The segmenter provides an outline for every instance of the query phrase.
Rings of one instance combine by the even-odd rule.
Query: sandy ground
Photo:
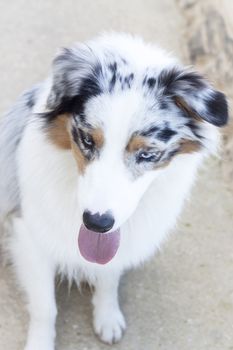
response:
[[[112,348],[122,350],[233,350],[233,231],[233,220],[232,181],[223,181],[222,165],[218,159],[211,159],[201,173],[190,201],[186,206],[184,215],[175,232],[152,261],[140,269],[129,273],[122,280],[120,291],[122,307],[125,313],[128,325],[128,330],[122,342]],[[51,59],[58,47],[68,45],[74,41],[89,38],[99,32],[111,29],[141,34],[144,38],[157,42],[186,60],[187,45],[185,33],[187,24],[176,2],[172,0],[129,0],[125,1],[101,0],[96,1],[84,0],[8,1],[0,0],[0,69],[2,88],[0,108],[1,113],[7,109],[22,90],[46,76]],[[67,285],[61,284],[57,290],[59,313],[57,325],[58,335],[57,350],[106,350],[111,348],[99,342],[92,333],[91,322],[90,292],[84,291],[82,295],[74,287],[68,296]],[[24,299],[17,287],[10,266],[0,265],[0,350],[23,350],[28,319],[25,310]]]

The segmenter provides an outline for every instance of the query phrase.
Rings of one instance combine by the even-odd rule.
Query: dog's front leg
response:
[[[94,306],[93,315],[93,323],[94,329],[96,333],[103,342],[111,344],[118,342],[122,337],[124,331],[126,327],[124,317],[120,309],[118,299],[118,289],[120,274],[116,273],[111,273],[103,273],[98,275],[95,285],[95,289],[92,301]]]
[[[15,266],[19,281],[25,292],[28,302],[28,307],[30,319],[27,342],[26,345],[25,350],[54,350],[55,333],[56,307],[54,285],[54,280],[55,270],[48,258],[41,250],[41,249],[31,236],[21,219],[16,219],[14,224],[15,232],[15,236],[12,243],[12,250]]]

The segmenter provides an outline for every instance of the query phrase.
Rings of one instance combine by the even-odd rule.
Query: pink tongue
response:
[[[79,232],[78,243],[79,249],[81,254],[84,258],[90,262],[94,262],[100,264],[105,264],[112,260],[116,253],[118,249],[120,242],[120,229],[109,233],[99,233],[92,231],[88,229],[83,225],[82,225]]]

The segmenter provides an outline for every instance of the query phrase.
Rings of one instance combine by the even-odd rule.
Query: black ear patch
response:
[[[181,68],[174,68],[170,70],[163,70],[158,77],[158,87],[162,90],[162,94],[170,99],[174,100],[176,102],[180,99],[185,102],[181,105],[185,105],[185,113],[192,117],[195,116],[219,127],[226,125],[228,120],[228,106],[226,98],[224,94],[218,91],[214,90],[211,86],[202,76],[195,72],[179,69]]]
[[[101,68],[100,64],[93,56],[92,52],[86,46],[73,49],[63,49],[61,53],[53,60],[53,79],[51,91],[47,101],[47,106],[50,111],[44,114],[44,115],[48,123],[56,118],[59,114],[70,113],[82,114],[87,100],[102,93],[102,90],[99,83],[99,77],[101,74]]]
[[[207,121],[219,127],[226,125],[228,121],[228,106],[227,101],[225,96],[222,92],[216,91],[214,91],[212,97],[206,101],[207,112],[208,110],[206,121]]]

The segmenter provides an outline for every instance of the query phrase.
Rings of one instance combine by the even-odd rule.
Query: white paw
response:
[[[101,341],[105,343],[112,344],[116,343],[120,341],[123,335],[126,328],[126,324],[123,315],[119,309],[118,307],[117,309],[105,310],[95,310],[93,324],[96,335],[97,334]]]
[[[54,350],[54,347],[52,347],[48,345],[34,344],[36,345],[31,344],[28,344],[24,349],[25,350]]]
[[[46,346],[47,345],[43,346],[36,344],[35,346],[33,345],[28,345],[23,349],[26,350],[54,350],[54,347]]]
[[[43,346],[36,344],[35,346],[33,345],[28,345],[23,349],[26,350],[54,350],[54,347],[49,346],[45,345],[46,346],[42,345]]]
[[[25,350],[54,350],[54,346],[53,342],[48,340],[48,341],[44,338],[37,338],[31,339],[33,338],[29,339],[28,339],[27,343],[24,349]]]

